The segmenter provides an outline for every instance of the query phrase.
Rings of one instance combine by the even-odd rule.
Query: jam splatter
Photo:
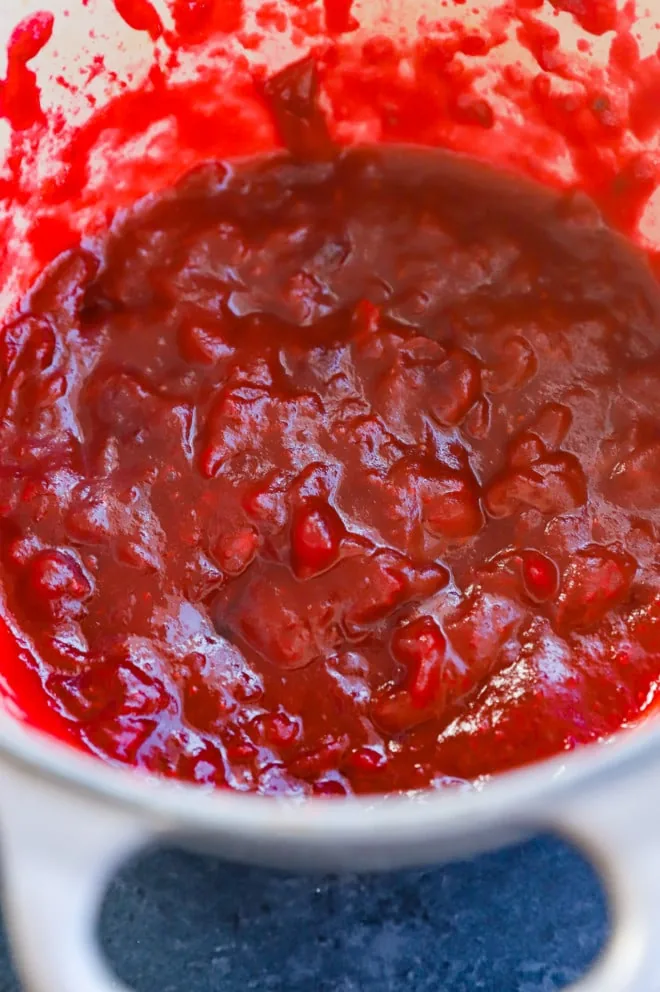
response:
[[[163,25],[160,17],[150,0],[112,0],[118,13],[127,24],[135,30],[147,32],[153,40],[157,40],[163,33]]]
[[[172,15],[179,38],[183,40],[188,40],[202,36],[209,30],[215,4],[212,0],[175,0],[172,10]]]
[[[175,26],[174,35],[168,35],[168,41],[176,49],[191,43],[195,44],[208,37],[239,32],[243,26],[244,18],[243,0],[174,0],[171,11]]]
[[[324,4],[326,27],[330,34],[341,34],[354,30],[359,26],[359,22],[353,17],[351,12],[353,4],[353,0],[324,0]]]
[[[38,55],[51,38],[55,19],[50,12],[40,12],[25,19],[13,30],[7,49],[7,74],[5,79],[0,82],[0,114],[8,119],[14,130],[21,132],[44,122],[44,116],[41,106],[41,95],[35,72],[27,64]]]
[[[595,36],[599,36],[616,29],[619,18],[619,13],[616,0],[551,0],[552,6],[558,11],[570,13],[585,31]]]

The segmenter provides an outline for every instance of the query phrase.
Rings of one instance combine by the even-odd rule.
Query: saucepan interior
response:
[[[600,4],[598,16],[579,18],[570,3],[552,2],[528,20],[508,17],[505,4],[490,0],[438,12],[436,3],[357,2],[340,16],[333,5],[288,5],[283,19],[259,3],[227,4],[205,31],[186,32],[180,4],[135,5],[143,15],[122,16],[111,2],[37,4],[8,0],[0,29],[0,42],[10,44],[0,133],[5,166],[0,195],[0,213],[5,251],[0,263],[0,306],[9,315],[40,271],[64,249],[104,232],[111,220],[141,197],[160,191],[208,159],[247,157],[276,150],[279,140],[263,104],[263,79],[311,52],[323,52],[327,68],[325,108],[339,143],[415,143],[466,154],[559,189],[580,189],[600,202],[614,226],[655,259],[658,235],[655,188],[658,129],[654,120],[638,120],[634,131],[619,128],[631,102],[631,69],[651,77],[660,31],[642,7],[624,29],[613,4]],[[382,843],[373,864],[424,860],[442,836],[473,846],[508,839],[494,828],[515,813],[523,827],[561,794],[580,789],[586,781],[619,774],[652,756],[659,731],[652,720],[603,744],[499,775],[473,790],[334,801],[278,801],[223,792],[214,794],[104,766],[70,745],[67,723],[51,706],[42,689],[36,661],[25,663],[33,648],[5,610],[2,637],[4,711],[0,720],[0,744],[8,762],[37,776],[142,811],[171,826],[232,834],[242,857],[268,833],[276,858],[329,845],[366,852]],[[453,84],[447,69],[460,45],[461,72],[471,77],[471,97],[457,106],[446,98]],[[638,185],[642,192],[638,212],[617,210],[611,189],[618,184]],[[19,112],[11,103],[12,72],[21,63],[33,108]],[[596,80],[603,87],[600,103],[586,107],[579,94],[593,93]],[[29,33],[17,46],[16,25],[30,23]],[[565,104],[550,99],[552,87],[567,92]],[[590,174],[595,146],[604,171]],[[562,60],[571,57],[579,67],[571,78]]]

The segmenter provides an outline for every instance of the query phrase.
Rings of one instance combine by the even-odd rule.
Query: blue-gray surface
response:
[[[464,992],[556,992],[581,974],[607,938],[606,910],[601,890],[590,868],[571,850],[551,838],[540,838],[525,845],[466,863],[421,871],[357,878],[302,877],[227,865],[211,859],[168,850],[150,854],[124,869],[111,888],[103,912],[102,930],[108,955],[119,973],[138,992]],[[2,944],[0,992],[19,992]]]

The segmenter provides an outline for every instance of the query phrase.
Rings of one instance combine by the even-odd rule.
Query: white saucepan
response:
[[[224,792],[214,794],[109,767],[26,725],[10,701],[0,712],[0,841],[5,915],[20,974],[29,992],[124,992],[105,966],[96,936],[99,907],[109,877],[123,859],[145,845],[172,840],[231,859],[302,870],[384,870],[463,857],[521,839],[539,830],[554,830],[576,842],[600,870],[611,901],[614,934],[600,962],[572,992],[653,992],[660,989],[660,726],[655,719],[606,743],[499,776],[480,791],[432,793],[406,798],[311,800],[303,804]],[[83,5],[82,0],[1,0],[0,43],[2,50],[15,24],[34,10],[51,9],[56,15],[54,42],[34,60],[46,107],[61,106],[72,121],[92,112],[81,96],[53,82],[58,74],[74,76],[83,61],[101,51],[107,71],[138,82],[154,51],[147,35],[130,30],[119,18],[111,0]],[[18,238],[2,247],[15,262],[15,280],[4,285],[0,304],[7,304],[30,272],[24,243]],[[424,4],[403,0],[388,4],[388,30],[419,13]],[[113,95],[107,75],[97,91],[99,101]],[[650,19],[644,29],[652,47],[660,38]],[[0,155],[8,135],[4,120],[0,125]],[[86,208],[91,217],[98,206],[91,194]],[[469,6],[457,6],[452,16],[460,16]],[[368,8],[369,17],[380,5],[380,0]],[[166,0],[157,3],[167,17]],[[486,9],[496,0],[479,0]],[[38,212],[38,197],[28,207]]]

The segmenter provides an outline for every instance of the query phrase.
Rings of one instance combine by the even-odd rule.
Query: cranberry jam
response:
[[[444,153],[400,148],[361,148],[303,159],[287,153],[237,164],[209,163],[120,217],[102,242],[65,253],[48,269],[0,340],[3,459],[0,474],[1,572],[9,609],[34,646],[43,687],[81,745],[100,756],[185,780],[271,794],[334,794],[408,790],[471,780],[599,738],[640,717],[652,703],[660,670],[660,578],[657,535],[660,515],[660,293],[643,257],[605,226],[587,200],[552,193]]]

